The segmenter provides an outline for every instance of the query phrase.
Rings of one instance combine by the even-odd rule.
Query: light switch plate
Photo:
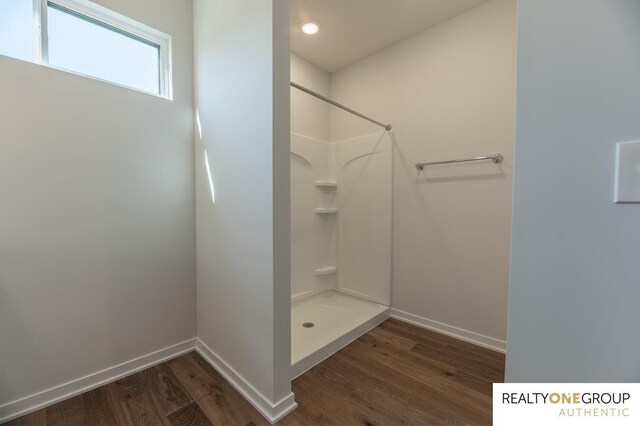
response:
[[[631,142],[617,143],[616,169],[615,190],[615,202],[620,204],[625,203],[640,203],[640,141],[635,141]]]

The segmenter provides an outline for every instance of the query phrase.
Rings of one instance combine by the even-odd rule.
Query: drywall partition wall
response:
[[[193,159],[193,62],[191,2],[170,0],[96,1],[100,4],[173,36],[173,101],[26,62],[0,56],[0,77],[4,83],[0,103],[1,152],[0,159],[0,280],[0,415],[4,418],[109,378],[176,352],[171,349],[132,363],[128,362],[195,337],[195,230]]]
[[[506,328],[512,177],[515,83],[515,0],[493,0],[448,21],[381,51],[332,75],[332,98],[377,119],[393,124],[395,141],[393,189],[393,259],[392,314],[503,350]],[[333,108],[331,114],[332,142],[378,131],[378,127]],[[493,154],[500,151],[506,159],[499,167],[490,162],[453,165],[429,168],[419,174],[413,164],[420,160],[443,160]]]
[[[290,388],[290,328],[289,133],[289,96],[288,1],[195,0],[194,6],[196,106],[202,131],[196,145],[196,157],[198,336],[200,341],[199,350],[272,422],[296,406]]]
[[[389,306],[391,293],[392,191],[393,135],[387,131],[339,141],[333,144],[336,148],[337,154],[338,184],[337,198],[338,244],[338,288],[341,292]]]
[[[640,37],[640,2],[633,0],[606,1],[594,0],[520,0],[518,10],[518,82],[515,191],[506,380],[514,382],[640,382],[640,343],[636,326],[640,322],[638,258],[640,251],[640,206],[613,204],[615,143],[640,139],[640,55],[637,50]]]

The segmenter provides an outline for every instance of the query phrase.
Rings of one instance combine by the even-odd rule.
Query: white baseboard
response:
[[[200,340],[194,338],[128,361],[31,395],[0,405],[0,424],[9,421],[112,382],[119,379],[159,364],[189,352],[195,350],[201,355],[270,422],[274,423],[292,411],[297,407],[293,393],[274,404],[267,399],[239,374]]]
[[[263,395],[225,361],[199,339],[197,338],[196,351],[215,369],[252,405],[270,422],[273,424],[294,410],[297,406],[292,392],[278,402],[273,403]]]
[[[6,422],[72,397],[91,390],[137,372],[161,363],[191,351],[196,347],[196,339],[194,338],[125,362],[34,394],[0,405],[0,423]]]
[[[436,321],[392,308],[390,314],[391,317],[399,320],[449,336],[461,340],[502,353],[506,353],[506,341],[494,338],[470,331]]]

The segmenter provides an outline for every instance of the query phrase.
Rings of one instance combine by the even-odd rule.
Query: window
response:
[[[169,36],[86,0],[0,0],[0,54],[35,62],[162,96],[172,98],[170,72],[171,40]]]
[[[33,0],[0,0],[0,54],[13,57],[24,60],[33,61],[33,47],[34,43],[33,18],[34,9]]]

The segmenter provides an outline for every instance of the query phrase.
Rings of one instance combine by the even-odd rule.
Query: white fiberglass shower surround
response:
[[[293,378],[299,375],[387,318],[390,304],[391,278],[391,248],[392,166],[393,144],[391,126],[370,119],[296,83],[292,83],[292,91],[298,90],[316,98],[313,102],[325,102],[346,110],[360,119],[367,119],[382,127],[381,131],[349,139],[333,141],[319,139],[295,132],[291,133],[291,182],[292,322],[291,357]]]

